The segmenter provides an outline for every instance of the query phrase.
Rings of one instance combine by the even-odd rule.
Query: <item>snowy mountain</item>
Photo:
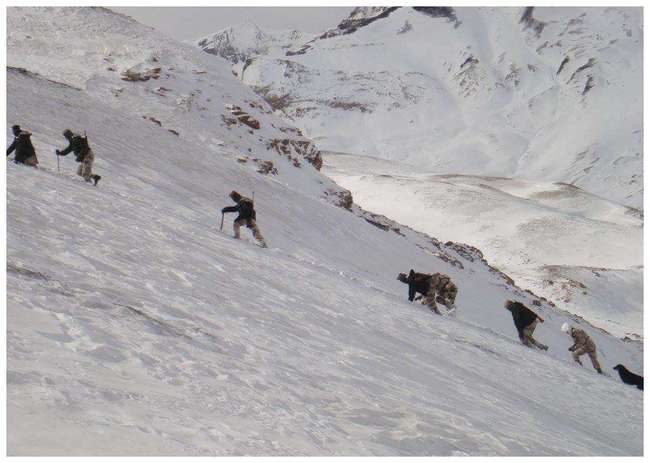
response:
[[[322,155],[300,131],[273,115],[271,108],[232,74],[230,64],[173,40],[124,16],[99,8],[8,8],[7,118],[32,132],[41,168],[7,164],[7,446],[12,455],[642,455],[642,392],[574,363],[567,350],[571,342],[558,328],[567,321],[586,330],[597,344],[599,358],[606,372],[619,362],[642,373],[642,344],[619,339],[523,290],[486,262],[478,249],[452,242],[445,243],[351,204],[349,194],[319,172]],[[459,287],[456,313],[442,317],[406,300],[406,287],[394,277],[409,268],[447,273]],[[231,216],[219,233],[219,213],[232,189],[255,195],[258,223],[271,248],[262,249],[245,240],[230,238]],[[61,159],[60,174],[53,151],[63,146],[62,129],[86,130],[102,180],[96,189],[73,174],[76,165],[70,156]],[[548,352],[533,351],[520,345],[510,316],[501,306],[508,297],[528,304],[546,319],[535,335],[550,347]]]
[[[334,154],[325,157],[325,173],[351,191],[358,205],[444,240],[461,241],[480,248],[490,262],[510,275],[521,287],[526,287],[619,336],[642,337],[642,191],[642,24],[640,8],[516,8],[382,7],[356,9],[336,27],[288,51],[282,56],[250,53],[242,79],[268,101],[279,115],[299,126],[320,148]]]
[[[241,48],[250,60],[242,80],[265,94],[271,103],[298,124],[322,149],[406,162],[427,171],[513,177],[569,183],[593,193],[637,208],[642,206],[642,101],[642,27],[641,10],[637,8],[358,8],[337,27],[279,57]]]

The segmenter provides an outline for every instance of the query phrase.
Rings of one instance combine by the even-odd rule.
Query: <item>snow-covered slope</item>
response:
[[[327,173],[350,191],[361,206],[435,236],[466,242],[480,248],[488,259],[521,284],[620,336],[642,336],[642,104],[642,26],[640,8],[418,8],[358,7],[336,27],[280,56],[247,50],[248,64],[242,78],[288,120],[292,120],[323,149],[348,155],[331,156]]]
[[[294,166],[302,139],[296,130],[280,122],[232,75],[227,64],[171,40],[127,18],[103,9],[9,9],[8,14],[8,120],[32,131],[41,166],[39,170],[8,164],[7,181],[7,370],[8,453],[14,455],[68,454],[291,455],[642,455],[642,392],[574,364],[566,350],[571,341],[558,330],[567,319],[593,335],[605,371],[621,361],[635,371],[642,371],[641,344],[621,341],[541,301],[537,311],[546,318],[536,336],[551,347],[546,354],[521,347],[502,301],[512,297],[531,305],[538,298],[517,288],[469,247],[443,243],[351,206],[350,211],[329,202],[341,191],[307,162]],[[448,273],[459,286],[456,317],[436,317],[421,306],[406,303],[406,289],[394,276],[411,268]],[[272,249],[265,250],[218,232],[219,211],[229,190],[254,191],[259,223]],[[86,129],[97,158],[96,171],[104,177],[96,189],[73,175],[75,163],[63,157],[59,176],[53,150],[62,146],[62,128]],[[131,76],[161,68],[158,79],[124,83],[119,73],[134,66]],[[227,104],[245,109],[261,126],[257,129],[228,114]],[[253,159],[275,161],[279,174],[261,175]],[[287,143],[271,141],[291,134]]]
[[[595,196],[568,184],[536,182],[499,177],[421,174],[417,168],[373,158],[339,154],[325,154],[323,172],[343,186],[353,191],[355,200],[363,207],[389,217],[443,240],[454,240],[478,246],[489,261],[512,277],[518,285],[554,301],[570,312],[578,314],[615,335],[636,337],[643,335],[643,220],[638,211]]]
[[[641,8],[428,8],[359,8],[334,29],[280,57],[252,54],[242,80],[265,94],[268,100],[296,123],[324,149],[406,162],[431,172],[505,176],[574,184],[587,191],[635,207],[642,207],[642,21]],[[249,48],[241,47],[243,54],[253,51]]]

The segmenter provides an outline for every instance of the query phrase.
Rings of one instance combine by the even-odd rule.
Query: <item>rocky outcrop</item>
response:
[[[324,191],[325,197],[331,202],[336,205],[345,209],[351,210],[353,203],[353,198],[351,192],[347,190],[341,189],[336,190],[334,189],[328,189]]]
[[[296,155],[304,159],[315,167],[319,172],[323,164],[321,153],[311,141],[306,140],[284,139],[274,138],[267,143],[267,149],[271,149],[277,152],[278,154],[286,156],[289,160],[293,162],[296,167],[300,167],[299,162],[296,166]]]
[[[540,36],[546,24],[545,23],[534,18],[533,13],[535,7],[526,7],[523,12],[519,22],[524,24],[524,30],[529,28],[535,31],[536,37]]]
[[[122,80],[133,82],[143,81],[147,81],[151,79],[157,79],[160,77],[161,69],[160,67],[152,68],[148,68],[142,65],[137,65],[122,72],[121,77]]]
[[[260,129],[260,122],[256,119],[255,119],[249,114],[240,107],[236,105],[227,105],[226,107],[230,112],[239,122],[248,126],[255,130]]]

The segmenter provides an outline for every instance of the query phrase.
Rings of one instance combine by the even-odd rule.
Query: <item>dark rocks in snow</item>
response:
[[[143,119],[148,120],[154,123],[160,127],[162,126],[162,125],[161,121],[157,119],[152,116],[142,116]]]
[[[357,7],[350,13],[349,17],[343,20],[337,27],[341,34],[351,34],[360,28],[379,20],[387,17],[400,7]]]
[[[591,57],[588,61],[588,62],[576,69],[567,82],[568,83],[569,83],[580,73],[592,67],[596,64],[596,59],[592,58]]]
[[[556,73],[556,75],[559,75],[569,61],[570,60],[568,56],[565,56]]]
[[[521,17],[519,22],[524,24],[524,29],[530,28],[534,30],[538,38],[540,36],[546,24],[544,22],[540,21],[533,17],[533,12],[535,7],[526,7]]]
[[[274,165],[272,161],[261,161],[260,163],[259,161],[257,172],[265,175],[270,173],[271,174],[276,175],[278,174],[278,170],[274,166]]]
[[[180,136],[179,132],[173,129],[167,129],[167,131],[177,136],[178,137]]]
[[[406,20],[402,27],[398,30],[397,34],[400,35],[412,30],[412,26],[408,20]]]
[[[431,17],[436,18],[440,17],[447,18],[449,22],[454,22],[456,27],[460,24],[455,14],[455,10],[451,7],[439,7],[413,7],[413,9],[421,13]]]
[[[283,139],[274,138],[268,142],[267,149],[273,149],[279,154],[287,156],[290,161],[297,167],[300,167],[300,162],[296,163],[295,157],[291,155],[295,154],[299,155],[316,168],[316,170],[320,170],[323,164],[322,157],[320,152],[311,141],[305,140]]]
[[[461,64],[460,68],[463,69],[465,66],[479,63],[479,60],[472,55],[471,55]]]
[[[240,107],[235,105],[230,105],[226,107],[230,110],[232,115],[236,117],[238,121],[254,129],[260,129],[260,122],[256,119],[255,119],[249,114]]]
[[[594,80],[593,76],[589,76],[584,88],[582,92],[582,95],[585,95],[590,89],[594,87]]]
[[[147,81],[151,79],[158,79],[160,76],[161,68],[143,68],[139,65],[128,69],[121,74],[121,79],[127,81],[135,82],[142,81]]]
[[[332,197],[334,200],[334,204],[340,207],[350,210],[353,204],[353,199],[352,195],[350,191],[341,189],[340,190],[328,189],[323,192],[328,197]]]

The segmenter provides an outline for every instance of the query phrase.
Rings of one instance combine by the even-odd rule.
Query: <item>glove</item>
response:
[[[540,318],[539,317],[539,321],[542,323],[544,323],[544,319]]]
[[[569,348],[568,351],[572,352],[575,351],[575,346],[574,348],[573,346]]]
[[[224,208],[221,210],[222,214],[225,214],[225,208]]]
[[[56,149],[55,152],[57,156],[60,155],[60,150]]]

